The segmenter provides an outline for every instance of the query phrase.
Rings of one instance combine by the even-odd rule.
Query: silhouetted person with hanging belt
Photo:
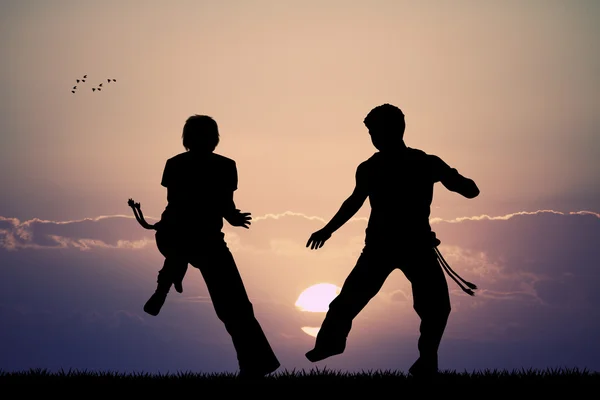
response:
[[[353,320],[378,292],[391,272],[398,267],[412,284],[414,308],[421,320],[418,347],[420,356],[408,371],[415,377],[434,376],[438,371],[438,350],[451,309],[448,288],[443,269],[457,282],[465,292],[471,295],[476,286],[460,278],[447,264],[437,249],[439,242],[430,226],[429,220],[434,184],[439,181],[448,189],[470,199],[478,196],[479,190],[475,183],[444,162],[441,158],[406,146],[403,139],[405,128],[405,118],[401,109],[389,104],[384,104],[371,110],[364,120],[373,144],[379,151],[358,166],[355,177],[356,185],[352,193],[329,223],[325,227],[311,235],[306,246],[315,249],[322,247],[332,234],[356,214],[368,198],[372,208],[366,230],[365,244],[355,266],[345,281],[339,294],[329,305],[329,309],[318,333],[314,349],[306,353],[306,357],[313,363],[344,352]]]
[[[167,188],[167,205],[163,213],[156,229],[156,242],[165,257],[165,264],[159,273],[157,290],[145,306],[145,310],[157,315],[172,284],[176,284],[177,291],[181,290],[181,282],[189,264],[199,269],[204,279],[217,316],[224,324],[233,341],[239,364],[241,377],[261,377],[275,371],[280,365],[255,315],[234,259],[224,239],[223,218],[233,226],[247,228],[250,224],[250,213],[243,213],[235,207],[233,196],[238,184],[236,161],[213,152],[219,142],[218,125],[212,117],[201,115],[193,115],[184,124],[182,140],[186,151],[167,160],[163,173],[161,185]],[[135,217],[144,227],[143,218]],[[136,204],[131,200],[135,213]]]

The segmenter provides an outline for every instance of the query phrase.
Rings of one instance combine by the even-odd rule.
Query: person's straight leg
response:
[[[190,263],[201,271],[218,318],[224,323],[226,329],[231,336],[236,351],[241,373],[261,376],[275,371],[280,365],[259,323],[254,314],[253,306],[248,297],[246,290],[232,254],[223,240],[216,243],[212,243],[190,257]]]
[[[412,285],[414,308],[421,320],[420,327],[420,336],[418,342],[419,358],[411,368],[411,374],[431,374],[438,371],[438,350],[451,310],[450,300],[446,278],[433,249],[412,255],[405,266],[400,267]]]

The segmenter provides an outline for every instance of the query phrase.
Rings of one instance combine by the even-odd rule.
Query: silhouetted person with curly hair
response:
[[[358,212],[367,198],[372,208],[367,226],[364,246],[355,266],[345,281],[339,294],[329,305],[329,309],[318,333],[314,349],[305,354],[312,363],[343,353],[353,320],[366,305],[379,291],[391,272],[397,268],[403,272],[412,285],[414,308],[420,318],[420,337],[418,341],[419,357],[408,371],[414,376],[423,377],[438,374],[438,350],[451,309],[448,288],[443,269],[469,294],[473,294],[472,290],[465,288],[457,281],[456,277],[466,283],[473,290],[476,286],[452,275],[437,249],[439,242],[429,224],[430,208],[435,183],[440,182],[448,189],[470,199],[478,196],[479,190],[474,181],[463,176],[437,156],[409,147],[404,143],[405,117],[401,109],[389,104],[383,104],[370,111],[364,120],[374,146],[378,151],[358,166],[355,176],[356,185],[350,197],[345,200],[337,213],[325,227],[311,235],[306,246],[315,249],[322,247],[332,234]]]
[[[215,119],[204,115],[193,115],[187,119],[183,129],[183,145],[186,151],[167,160],[162,177],[161,185],[167,189],[167,205],[161,216],[156,233],[157,246],[165,258],[165,263],[159,273],[157,290],[145,307],[146,312],[156,315],[164,302],[171,284],[176,283],[178,292],[188,264],[199,269],[204,279],[217,316],[224,324],[233,341],[239,364],[240,376],[254,378],[266,375],[276,370],[280,365],[255,315],[236,264],[224,238],[223,219],[233,226],[248,228],[251,220],[250,213],[242,213],[236,207],[233,197],[238,185],[236,161],[213,152],[219,143],[219,130]]]

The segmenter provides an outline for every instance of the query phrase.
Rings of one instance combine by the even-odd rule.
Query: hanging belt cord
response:
[[[436,253],[437,257],[439,263],[447,274],[455,281],[464,292],[472,296],[476,294],[472,291],[477,289],[477,286],[474,284],[465,280],[456,273],[448,264],[437,247],[437,245],[434,249]],[[467,287],[463,286],[466,285]]]

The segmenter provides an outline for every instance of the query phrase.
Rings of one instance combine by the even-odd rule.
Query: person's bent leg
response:
[[[187,272],[188,266],[188,265],[187,261],[179,263],[174,268],[173,285],[175,289],[178,293],[182,293],[183,292],[183,288],[182,286],[183,280]]]
[[[176,276],[178,271],[182,269],[183,265],[187,270],[187,263],[185,260],[181,260],[173,256],[170,256],[165,259],[162,269],[158,272],[157,285],[155,292],[146,303],[144,306],[144,311],[149,314],[154,316],[158,315],[166,300],[168,294]]]
[[[372,250],[364,249],[355,266],[345,281],[338,296],[330,303],[328,311],[317,335],[314,349],[306,353],[306,358],[313,362],[317,362],[329,357],[343,353],[346,346],[346,341],[352,327],[352,321],[378,292],[393,269],[391,260],[384,257],[385,253]]]
[[[279,368],[280,364],[270,345],[268,340],[255,316],[252,304],[249,299],[234,259],[225,242],[213,244],[206,248],[206,254],[196,254],[191,258],[190,263],[201,271],[210,295],[215,310],[218,317],[224,324],[226,329],[231,336],[237,355],[241,374],[251,376],[263,376],[272,372]]]
[[[163,265],[158,274],[157,281],[157,286],[155,292],[145,304],[143,308],[145,312],[153,316],[157,316],[165,302],[168,294],[172,285],[180,273],[180,271],[184,265],[187,271],[187,262],[180,250],[181,246],[178,246],[177,239],[177,230],[162,228],[156,232],[155,237],[157,248],[165,258]],[[176,286],[177,291],[181,290]]]

